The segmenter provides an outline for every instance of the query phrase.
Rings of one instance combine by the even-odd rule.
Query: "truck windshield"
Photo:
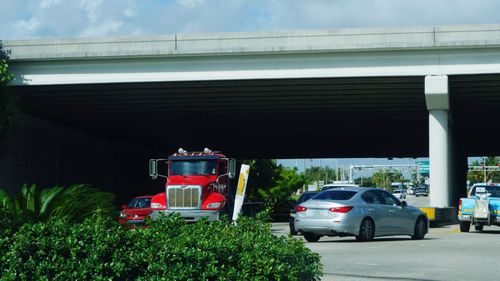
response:
[[[478,186],[474,187],[471,193],[472,195],[479,194],[491,194],[488,196],[493,197],[500,197],[500,186],[492,185],[487,185],[483,186]]]
[[[185,176],[190,175],[216,175],[216,160],[177,160],[170,162],[170,175],[181,175]]]

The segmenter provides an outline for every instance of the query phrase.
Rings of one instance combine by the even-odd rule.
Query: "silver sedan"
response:
[[[309,200],[296,207],[295,228],[298,232],[302,233],[308,242],[317,242],[321,236],[355,236],[358,241],[369,241],[378,236],[401,235],[409,235],[414,239],[423,239],[428,230],[428,220],[425,214],[417,208],[407,205],[405,201],[401,201],[385,190],[376,188],[354,187],[347,187],[322,191]]]

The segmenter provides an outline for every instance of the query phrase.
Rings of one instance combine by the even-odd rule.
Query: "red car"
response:
[[[151,199],[154,195],[148,195],[144,196],[138,196],[132,199],[128,205],[123,205],[119,217],[119,222],[124,225],[129,226],[134,226],[143,225],[146,217],[148,217],[151,212]]]

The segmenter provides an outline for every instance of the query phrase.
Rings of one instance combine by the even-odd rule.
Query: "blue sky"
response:
[[[233,32],[302,29],[321,29],[413,25],[460,24],[500,23],[500,1],[495,0],[317,0],[1,0],[0,19],[0,36],[1,40],[56,37],[85,37],[141,35],[204,32]]]
[[[342,28],[451,24],[469,24],[500,23],[500,0],[310,0],[0,0],[0,40],[43,38],[119,36],[205,32],[241,32],[307,29],[329,29]],[[321,165],[335,167],[338,161],[340,166],[351,164],[404,164],[413,163],[415,159],[361,159],[323,159]],[[295,166],[295,160],[280,160],[285,166]],[[306,166],[319,165],[319,159],[306,161]],[[300,159],[298,168],[302,170],[304,161]]]

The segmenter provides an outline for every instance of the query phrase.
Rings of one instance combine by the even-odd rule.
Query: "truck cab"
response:
[[[485,225],[495,225],[500,226],[500,184],[475,184],[471,189],[467,198],[461,198],[459,202],[458,213],[458,219],[460,223],[460,230],[463,232],[468,232],[472,223],[477,231],[481,231]]]
[[[210,221],[219,220],[221,214],[230,212],[232,204],[232,199],[230,187],[230,180],[234,177],[235,165],[235,161],[218,152],[207,149],[201,152],[189,152],[179,148],[179,151],[171,155],[166,159],[154,159],[150,160],[150,175],[154,178],[162,177],[166,179],[165,191],[152,198],[151,206],[153,210],[150,217],[154,219],[162,213],[177,213],[187,221],[196,221],[202,218],[206,218]],[[158,172],[158,164],[162,162],[167,163],[167,172],[165,176]]]

